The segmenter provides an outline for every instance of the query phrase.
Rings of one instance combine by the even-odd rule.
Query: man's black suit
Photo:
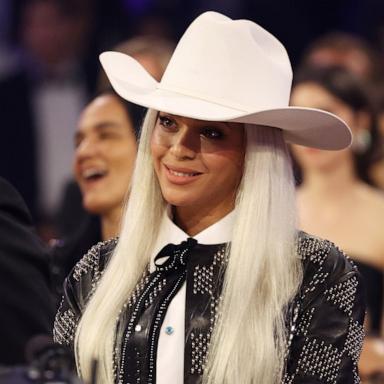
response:
[[[54,314],[55,310],[50,289],[49,274],[49,261],[47,251],[32,227],[31,218],[24,202],[16,190],[4,179],[0,178],[0,365],[11,365],[24,363],[24,352],[27,341],[36,334],[51,334]]]
[[[32,100],[33,94],[32,81],[26,71],[20,71],[0,81],[0,117],[1,125],[0,154],[0,176],[8,180],[20,193],[26,202],[34,218],[37,213],[37,189],[38,183],[36,149],[37,144],[36,139],[36,117],[33,108]]]

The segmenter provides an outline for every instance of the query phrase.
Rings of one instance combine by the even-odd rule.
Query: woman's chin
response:
[[[163,194],[164,200],[170,205],[176,207],[174,208],[192,207],[197,205],[197,202],[189,196],[185,196],[182,194]]]
[[[102,215],[112,209],[111,205],[104,201],[102,201],[98,199],[89,199],[85,198],[84,200],[83,198],[83,207],[88,213],[96,215]]]

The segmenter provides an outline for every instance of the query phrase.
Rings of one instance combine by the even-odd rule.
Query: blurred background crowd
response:
[[[120,99],[110,88],[98,62],[98,55],[105,50],[117,50],[134,56],[156,79],[160,79],[180,35],[198,14],[207,10],[216,10],[234,18],[246,18],[254,20],[280,39],[288,50],[294,69],[293,105],[325,109],[343,118],[350,126],[355,136],[352,148],[336,153],[293,147],[292,151],[297,178],[300,227],[313,234],[330,239],[344,249],[356,263],[366,279],[368,308],[366,341],[361,361],[361,372],[365,382],[384,382],[384,323],[383,319],[384,227],[384,5],[381,0],[329,0],[315,2],[299,0],[0,0],[0,176],[12,183],[24,199],[43,242],[49,246],[50,270],[50,286],[57,298],[64,277],[78,260],[94,243],[117,236],[122,209],[136,153],[139,128],[145,111]]]

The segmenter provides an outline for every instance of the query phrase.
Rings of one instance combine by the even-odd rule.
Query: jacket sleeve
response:
[[[286,373],[284,383],[289,384],[360,384],[357,365],[362,346],[364,335],[363,324],[365,311],[364,294],[362,279],[357,269],[345,255],[330,243],[323,240],[314,239],[313,242],[320,242],[307,253],[307,259],[304,263],[304,276],[302,288],[294,306]]]
[[[53,331],[54,341],[60,344],[68,346],[73,350],[73,344],[78,324],[89,300],[96,288],[99,280],[104,270],[105,265],[111,254],[116,244],[117,239],[112,239],[97,244],[91,248],[75,266],[64,282],[63,289],[63,294],[59,308],[55,317],[54,327]]]

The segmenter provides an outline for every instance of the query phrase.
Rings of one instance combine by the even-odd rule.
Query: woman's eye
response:
[[[172,128],[176,126],[176,124],[174,120],[166,116],[159,116],[159,124],[164,127],[167,128]]]
[[[113,135],[109,132],[103,132],[99,134],[99,138],[102,140],[107,139],[111,137],[113,137]]]
[[[205,137],[209,139],[219,139],[223,138],[224,134],[223,133],[220,129],[214,128],[208,128],[210,127],[203,129],[202,134]]]
[[[74,148],[77,149],[80,145],[82,141],[82,140],[81,138],[77,139],[79,138],[75,138],[74,143]]]

